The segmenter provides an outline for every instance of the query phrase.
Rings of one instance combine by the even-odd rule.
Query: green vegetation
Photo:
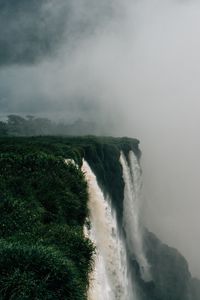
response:
[[[26,141],[18,141],[8,138],[5,142],[1,140],[0,153],[0,208],[1,212],[0,225],[0,299],[64,299],[81,300],[86,299],[88,280],[88,274],[92,267],[92,255],[94,248],[90,241],[83,236],[83,226],[87,213],[87,185],[81,170],[72,164],[66,164],[63,159],[64,149],[58,146],[49,147],[41,142],[31,144]],[[74,159],[79,160],[77,153]],[[72,151],[69,156],[73,156]]]
[[[0,227],[0,299],[53,299],[82,300],[86,299],[88,284],[88,274],[92,268],[92,255],[94,251],[94,246],[83,234],[83,226],[88,213],[87,208],[87,184],[80,169],[83,157],[85,157],[97,175],[99,181],[107,193],[119,200],[123,192],[123,183],[121,175],[121,168],[118,162],[121,148],[125,151],[133,148],[139,155],[138,141],[130,139],[99,138],[89,137],[36,137],[32,138],[14,137],[0,137],[0,208],[1,212]],[[67,157],[74,160],[78,167],[64,162]]]
[[[122,177],[122,169],[119,163],[120,151],[122,150],[126,155],[131,149],[140,157],[139,142],[137,139],[125,138],[101,137],[88,136],[82,137],[65,137],[59,136],[55,137],[47,136],[45,137],[38,137],[26,138],[20,137],[4,138],[0,138],[1,147],[1,151],[8,152],[12,151],[17,154],[20,153],[22,154],[27,152],[32,153],[37,153],[39,150],[46,153],[74,159],[80,167],[82,163],[82,157],[86,158],[97,177],[98,182],[105,193],[111,196],[119,218],[121,218],[122,208],[122,202],[124,190],[124,183]]]

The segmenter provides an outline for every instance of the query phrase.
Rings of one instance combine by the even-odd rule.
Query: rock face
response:
[[[85,215],[83,211],[82,202],[80,195],[87,195],[81,192],[79,180],[84,185],[83,175],[80,170],[84,158],[89,164],[96,176],[98,182],[104,193],[109,195],[112,200],[112,206],[116,211],[118,224],[121,231],[120,234],[126,238],[122,216],[123,212],[124,186],[122,167],[119,160],[121,151],[128,157],[128,152],[132,150],[138,158],[140,158],[139,141],[135,139],[122,138],[89,137],[46,137],[24,138],[0,138],[0,147],[2,176],[5,180],[1,182],[1,194],[3,190],[13,192],[13,197],[20,193],[24,195],[25,190],[27,195],[23,196],[23,201],[33,201],[33,194],[38,205],[43,205],[44,199],[40,202],[41,193],[45,197],[49,211],[55,208],[50,206],[50,195],[55,191],[55,184],[44,185],[48,178],[47,174],[53,174],[50,179],[56,182],[59,176],[63,177],[67,171],[67,181],[71,189],[67,194],[71,204],[69,215],[66,221],[66,213],[69,209],[69,205],[66,206],[66,200],[60,204],[65,205],[65,210],[58,208],[55,213],[60,213],[54,221],[55,212],[49,213],[44,215],[44,209],[39,209],[35,217],[42,215],[39,225],[43,221],[42,227],[37,228],[37,236],[31,231],[26,233],[30,241],[38,240],[38,250],[43,251],[46,241],[56,247],[60,247],[70,258],[78,266],[79,260],[73,255],[77,254],[76,243],[72,243],[72,249],[66,246],[66,237],[70,240],[80,235],[80,241],[84,241],[81,230],[87,211],[85,198]],[[176,250],[165,245],[152,233],[144,229],[143,243],[145,254],[150,266],[151,276],[151,281],[143,281],[141,274],[141,267],[136,257],[128,253],[129,258],[130,272],[137,290],[138,300],[200,300],[200,280],[191,277],[186,259]],[[16,216],[16,223],[19,228],[23,217],[30,223],[28,212],[35,216],[33,209],[28,206],[27,211],[20,196],[18,203],[21,219]],[[24,235],[13,236],[13,232],[9,233],[7,225],[5,236],[7,233],[10,243],[15,236],[14,243],[19,242]],[[88,262],[90,244],[83,244],[82,251]],[[45,230],[46,238],[42,230],[49,226],[56,223],[55,237],[50,236],[55,232]],[[75,166],[63,163],[66,158],[75,162]],[[81,223],[77,225],[77,233],[75,227],[77,220],[76,214],[80,215]],[[83,276],[83,290],[86,290],[87,276]],[[40,176],[40,181],[36,183],[35,168]],[[85,299],[83,293],[77,296],[71,299]],[[27,171],[24,177],[24,163],[27,162]],[[37,195],[37,188],[43,190],[46,185],[47,190],[43,193],[39,190]],[[23,238],[24,247],[30,247],[26,243],[27,238]],[[24,226],[22,221],[23,231],[34,226]],[[8,221],[5,211],[1,217]],[[16,180],[15,189],[9,189]],[[18,170],[18,178],[14,174],[14,169]],[[53,191],[47,195],[49,191],[49,185]],[[76,269],[78,275],[82,267]],[[41,176],[44,172],[43,180],[41,185]],[[57,183],[57,189],[63,181]],[[77,198],[71,197],[77,193]],[[1,199],[0,205],[5,204]],[[10,186],[10,177],[13,180]],[[66,187],[65,180],[62,186]],[[28,183],[31,189],[27,189]],[[9,178],[8,169],[11,173]],[[31,198],[28,196],[31,191]],[[63,233],[64,227],[66,236]],[[58,245],[54,245],[56,240]],[[14,199],[9,197],[10,201]],[[51,203],[54,204],[54,198]],[[68,223],[63,225],[62,222]],[[81,263],[83,269],[84,264]],[[58,237],[61,239],[60,243]]]
[[[200,296],[200,280],[196,278],[192,278],[191,285],[191,299],[194,300],[199,300]]]
[[[175,249],[163,243],[152,233],[145,229],[144,232],[144,244],[146,256],[151,267],[152,281],[146,282],[141,278],[140,274],[139,265],[136,259],[130,255],[130,262],[134,279],[137,283],[139,298],[142,300],[200,300],[200,280],[192,278],[188,266],[186,259]],[[110,194],[113,200],[113,204],[119,212],[119,222],[121,222],[121,215],[123,208],[123,197],[122,192],[124,185],[122,181],[121,182],[122,171],[117,161],[118,157],[118,150],[122,150],[126,149],[125,153],[132,149],[139,159],[140,153],[137,142],[131,144],[127,139],[126,148],[123,144],[118,144],[119,148],[118,147],[116,154],[111,145],[103,145],[100,152],[96,152],[101,155],[95,158],[88,155],[88,159],[97,175],[99,181],[102,185],[105,191]],[[122,222],[120,227],[123,227]]]
[[[187,262],[183,256],[175,249],[169,247],[161,242],[153,233],[146,231],[144,237],[145,245],[145,249],[148,260],[151,266],[151,271],[153,279],[152,283],[148,285],[140,280],[138,282],[142,290],[143,294],[143,299],[154,300],[183,300],[196,299],[191,297],[192,284],[191,286],[192,280],[191,275],[189,271]]]

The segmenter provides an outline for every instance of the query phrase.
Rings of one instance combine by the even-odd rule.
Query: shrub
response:
[[[36,245],[34,246],[29,246],[18,243],[11,243],[1,240],[0,243],[0,293],[1,299],[57,299],[80,300],[85,299],[85,295],[84,286],[79,277],[79,275],[72,261],[63,257],[61,253],[50,247],[45,247]]]

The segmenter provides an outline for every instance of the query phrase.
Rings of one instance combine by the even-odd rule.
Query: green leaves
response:
[[[50,247],[37,245],[24,245],[24,244],[8,242],[1,240],[0,243],[0,268],[1,272],[0,283],[0,294],[3,299],[69,299],[77,300],[81,299],[80,294],[84,295],[84,285],[80,280],[79,275],[73,262],[63,256],[61,252]]]
[[[66,146],[61,147],[57,146],[44,147],[43,140],[32,148],[26,143],[12,144],[11,138],[10,145],[0,145],[0,209],[1,213],[0,224],[0,299],[52,299],[85,300],[88,283],[88,274],[92,267],[92,256],[94,249],[92,243],[83,236],[83,226],[87,213],[87,185],[81,170],[72,164],[66,164],[60,155]],[[70,157],[76,161],[79,151],[70,151]]]

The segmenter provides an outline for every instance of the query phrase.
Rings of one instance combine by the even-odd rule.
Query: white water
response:
[[[120,237],[117,225],[116,215],[111,208],[110,201],[105,199],[102,191],[99,186],[95,175],[86,161],[84,159],[82,169],[85,174],[86,179],[88,183],[90,220],[91,222],[91,228],[88,234],[95,244],[97,249],[94,272],[91,275],[90,282],[90,286],[88,294],[88,300],[136,300],[137,298],[132,285],[131,277],[128,272],[128,265],[125,245],[122,238]]]
[[[151,280],[150,268],[146,257],[143,248],[143,241],[142,226],[140,222],[141,218],[140,216],[141,198],[142,179],[141,174],[141,169],[138,160],[133,151],[129,151],[129,164],[125,156],[121,151],[120,161],[123,171],[123,177],[125,184],[124,196],[123,209],[123,222],[129,251],[136,259],[139,265],[140,269],[140,273],[143,280],[147,281]]]
[[[71,164],[77,167],[78,167],[78,166],[73,159],[66,159],[64,160],[66,164]]]

